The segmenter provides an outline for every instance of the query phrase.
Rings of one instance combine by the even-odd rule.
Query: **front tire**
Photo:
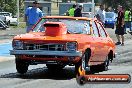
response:
[[[75,72],[77,77],[82,76],[80,75],[85,75],[85,74],[89,73],[90,69],[89,65],[88,67],[88,63],[90,56],[90,52],[88,51],[86,51],[83,56],[82,56],[80,61],[76,64],[75,65]]]
[[[16,59],[16,69],[18,73],[23,74],[27,72],[28,68],[29,65],[24,61],[22,60]]]

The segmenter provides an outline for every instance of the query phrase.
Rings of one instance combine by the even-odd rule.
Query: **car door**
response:
[[[99,32],[98,28],[97,27],[96,22],[93,21],[92,24],[93,34],[92,38],[93,36],[93,41],[91,46],[92,48],[92,52],[93,50],[92,54],[91,58],[92,57],[90,62],[93,62],[94,64],[98,64],[96,63],[101,61],[100,57],[101,59],[102,57],[100,53],[100,49],[102,48],[100,35]]]
[[[101,60],[102,61],[104,61],[106,57],[106,56],[108,53],[108,45],[107,47],[108,42],[107,35],[102,24],[98,22],[96,22],[99,32],[100,36],[99,38],[100,42],[100,56],[102,57]]]

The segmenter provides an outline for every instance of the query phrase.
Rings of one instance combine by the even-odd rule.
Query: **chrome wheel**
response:
[[[90,56],[89,52],[85,52],[81,59],[75,66],[76,76],[86,75],[90,70],[90,66],[89,68],[88,63]]]

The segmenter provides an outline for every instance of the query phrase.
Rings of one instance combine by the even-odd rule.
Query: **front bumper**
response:
[[[77,56],[81,57],[82,56],[82,52],[78,51],[51,51],[37,50],[10,50],[10,55],[43,55],[56,56],[70,56],[68,57],[73,56],[77,57]]]

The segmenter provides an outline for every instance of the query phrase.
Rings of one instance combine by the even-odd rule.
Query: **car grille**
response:
[[[64,44],[24,44],[24,50],[41,50],[54,51],[64,51]]]

